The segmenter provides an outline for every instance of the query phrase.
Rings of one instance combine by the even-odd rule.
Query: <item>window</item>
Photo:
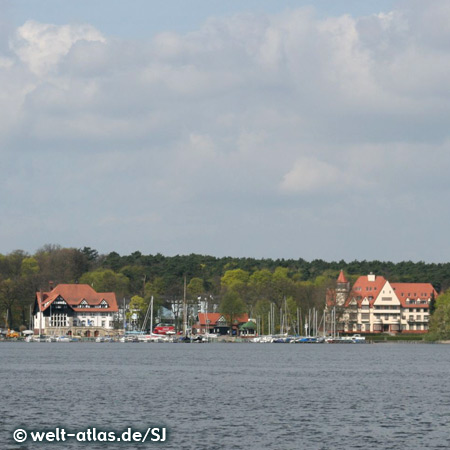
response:
[[[53,314],[50,319],[50,326],[55,327],[67,327],[68,325],[67,316],[66,314],[56,313],[58,314]]]

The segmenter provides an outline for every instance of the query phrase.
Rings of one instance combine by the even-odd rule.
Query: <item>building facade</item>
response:
[[[34,333],[52,336],[61,335],[92,337],[103,336],[113,334],[114,322],[118,315],[118,307],[115,293],[111,292],[103,293],[98,293],[90,286],[86,284],[60,284],[47,292],[37,292],[36,294],[33,312],[34,324]]]
[[[424,333],[428,331],[429,313],[430,304],[438,295],[431,283],[391,283],[383,277],[372,274],[361,276],[357,279],[353,286],[348,282],[342,270],[336,282],[336,288],[327,290],[326,308],[327,328],[331,329],[335,328],[338,332],[353,333]]]
[[[228,322],[226,318],[223,314],[219,313],[198,313],[198,319],[197,323],[193,327],[197,335],[198,334],[213,333],[219,335],[225,335],[230,334],[230,327]],[[249,318],[247,312],[234,319],[232,326],[232,335],[239,335],[239,328],[240,326],[249,322]]]

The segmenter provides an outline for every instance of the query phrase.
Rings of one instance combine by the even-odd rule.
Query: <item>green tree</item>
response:
[[[187,293],[189,297],[190,298],[195,300],[201,295],[205,292],[203,280],[201,278],[195,277],[193,278],[192,278],[187,286]]]
[[[19,293],[18,284],[11,279],[7,279],[0,282],[0,304],[5,312],[5,326],[12,329],[16,325],[14,320],[13,307],[15,303],[19,300]]]
[[[238,293],[232,290],[228,290],[223,296],[220,305],[220,311],[224,316],[229,324],[230,330],[230,337],[232,334],[232,328],[235,323],[236,319],[240,316],[245,313],[246,309],[246,305]]]
[[[249,273],[241,269],[235,269],[231,270],[227,270],[222,277],[221,282],[222,286],[228,289],[235,289],[239,286],[246,285],[249,279]]]
[[[261,328],[260,333],[262,334],[266,334],[269,332],[268,323],[268,319],[270,310],[270,306],[271,304],[269,300],[265,299],[261,299],[256,302],[254,309],[256,316],[260,318]]]
[[[129,310],[127,313],[127,323],[133,318],[133,314],[136,314],[137,318],[136,320],[137,324],[137,328],[140,329],[143,323],[148,307],[148,303],[141,297],[136,295],[131,298],[129,305]]]
[[[80,283],[91,285],[97,292],[115,292],[117,297],[121,298],[129,293],[129,280],[125,275],[116,273],[109,269],[97,269],[96,271],[85,273],[80,279]]]
[[[279,308],[283,306],[282,303],[286,297],[295,295],[295,288],[296,284],[293,280],[289,278],[288,273],[288,269],[283,267],[277,267],[274,272],[273,277],[273,296],[272,300],[277,306]]]
[[[129,289],[131,294],[145,295],[144,290],[145,292],[145,285],[147,278],[144,266],[134,265],[127,265],[122,268],[119,273],[123,274],[128,278],[129,282]]]
[[[433,340],[450,340],[450,303],[445,303],[439,305],[430,319],[429,326],[429,330],[428,339]]]
[[[32,276],[38,274],[40,269],[38,262],[34,257],[27,257],[22,260],[21,267],[21,276],[23,277]]]
[[[258,302],[258,300],[264,298],[268,298],[272,299],[274,292],[273,275],[271,271],[267,269],[262,269],[254,272],[249,278],[249,294],[254,303]]]
[[[76,283],[80,278],[89,268],[89,263],[86,256],[81,250],[73,248],[64,248],[54,245],[46,245],[38,250],[34,256],[37,261],[40,268],[40,287],[44,289],[48,286],[49,281],[53,281],[55,285],[61,283]]]
[[[445,340],[450,339],[450,289],[449,289],[435,299],[435,306],[434,313],[430,315],[429,324],[429,328],[428,339],[433,340]]]
[[[285,305],[287,326],[291,335],[295,332],[294,331],[299,333],[299,327],[297,321],[297,315],[298,305],[292,296],[291,296],[287,298]]]
[[[242,299],[247,297],[248,289],[249,273],[241,269],[235,269],[231,270],[227,270],[221,279],[222,292],[232,291],[238,294],[238,296]]]

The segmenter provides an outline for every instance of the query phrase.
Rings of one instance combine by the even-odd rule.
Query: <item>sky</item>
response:
[[[19,249],[32,253],[47,243],[79,248],[88,246],[102,253],[187,254],[266,258],[448,262],[450,253],[449,230],[450,116],[450,4],[447,0],[415,1],[354,1],[190,0],[130,0],[0,0],[0,254]]]

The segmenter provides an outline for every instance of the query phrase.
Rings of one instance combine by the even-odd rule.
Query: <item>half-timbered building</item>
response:
[[[220,335],[225,335],[230,334],[230,326],[224,314],[218,313],[198,313],[198,320],[194,327],[194,328],[198,334],[212,333]],[[247,323],[249,320],[248,314],[246,313],[234,319],[232,326],[233,330],[231,334],[239,334],[239,329],[240,325]]]
[[[66,335],[92,337],[108,335],[114,328],[114,321],[118,313],[118,305],[114,292],[98,293],[90,286],[86,284],[60,284],[46,292],[36,292],[33,312],[34,320],[34,334],[57,335]]]
[[[425,333],[428,329],[430,303],[438,296],[437,292],[430,283],[391,283],[382,276],[371,274],[359,277],[351,287],[342,270],[336,282],[336,288],[327,290],[326,307],[328,322],[335,321],[333,326],[329,325],[330,330],[334,327],[340,332],[375,333],[383,332],[394,333]]]

